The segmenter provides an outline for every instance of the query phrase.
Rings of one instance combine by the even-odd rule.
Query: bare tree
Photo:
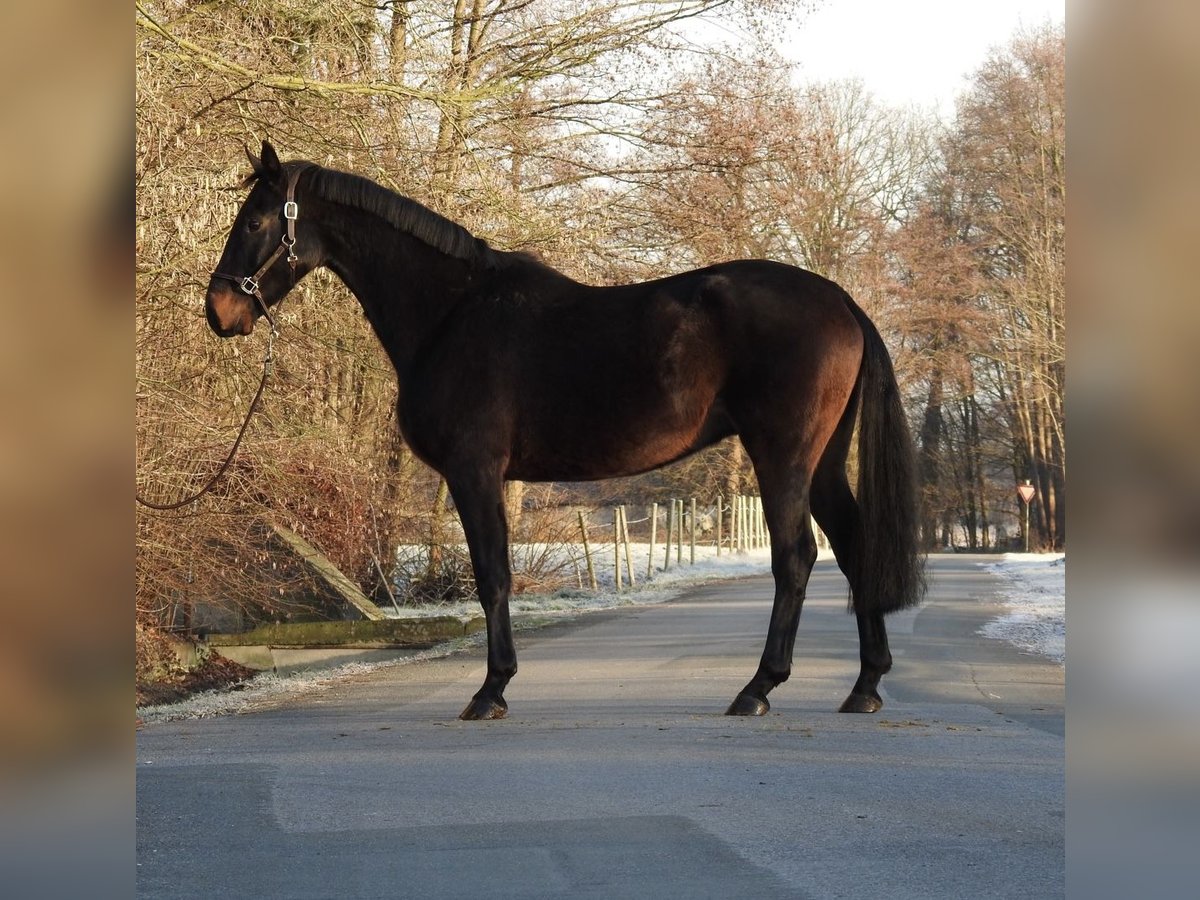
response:
[[[1014,447],[1013,477],[1031,479],[1038,489],[1034,510],[1039,543],[1058,548],[1065,541],[1065,493],[1066,473],[1064,392],[1065,384],[1065,41],[1061,29],[1050,28],[1019,35],[1006,50],[993,57],[977,74],[971,92],[961,101],[951,148],[951,171],[963,183],[963,199],[974,226],[970,237],[988,284],[981,301],[992,316],[993,338],[989,352],[991,365],[985,369],[1005,412]]]
[[[913,391],[923,409],[920,428],[926,537],[930,545],[947,539],[949,526],[963,526],[970,546],[986,545],[997,511],[1018,512],[1012,483],[1030,479],[1037,485],[1034,544],[1061,548],[1065,539],[1065,452],[1063,405],[1065,366],[1065,111],[1063,89],[1064,40],[1061,30],[1048,29],[1019,35],[980,69],[959,105],[957,119],[941,141],[941,161],[925,189],[923,202],[892,239],[894,321],[910,352]]]
[[[980,347],[986,340],[986,318],[976,304],[981,282],[974,254],[963,241],[965,228],[949,195],[935,184],[890,241],[894,282],[890,289],[891,321],[904,338],[907,380],[919,411],[917,432],[922,484],[923,535],[928,550],[951,543],[951,528],[966,522],[972,548],[979,546],[973,524],[982,519],[984,526],[983,543],[986,547],[986,508],[982,506],[983,463],[980,457],[979,415],[973,367]]]

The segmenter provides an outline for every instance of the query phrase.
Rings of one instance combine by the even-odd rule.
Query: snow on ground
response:
[[[1000,593],[1009,612],[986,624],[979,632],[987,637],[1006,641],[1026,651],[1045,656],[1062,665],[1065,661],[1065,555],[1061,553],[1045,554],[1008,553],[1000,562],[983,564],[984,568],[999,575],[1007,582],[1007,587]]]
[[[689,564],[690,548],[685,544],[681,565],[673,548],[669,569],[663,570],[663,545],[656,546],[653,577],[646,579],[649,545],[630,543],[635,585],[618,592],[615,587],[613,544],[592,544],[592,559],[597,572],[598,590],[571,588],[548,595],[523,595],[513,597],[509,604],[514,614],[514,628],[533,627],[550,619],[559,619],[617,607],[661,603],[678,595],[688,587],[708,581],[770,574],[770,550],[765,548],[734,554],[725,551],[718,557],[713,546],[696,546],[696,565]],[[484,643],[485,635],[478,633],[397,659],[376,663],[354,663],[308,671],[281,677],[269,672],[260,673],[238,690],[204,692],[177,703],[137,709],[138,716],[145,724],[253,711],[296,696],[322,692],[341,679],[383,668],[445,656]],[[472,616],[482,612],[477,602],[421,607],[401,607],[399,611],[385,608],[384,612],[394,618],[453,615]],[[818,558],[833,559],[829,550],[821,550]],[[622,575],[625,579],[625,557],[621,552]],[[583,561],[582,547],[578,547],[576,556]],[[586,567],[581,574],[587,585]]]
[[[678,560],[678,551],[672,548],[669,568],[664,569],[664,546],[656,545],[652,574],[647,578],[649,544],[630,543],[630,557],[635,581],[633,587],[629,587],[626,562],[623,547],[620,559],[623,588],[620,592],[615,587],[614,549],[611,543],[591,545],[592,560],[597,576],[598,590],[594,592],[586,587],[570,587],[551,594],[526,594],[513,597],[509,605],[514,614],[536,614],[539,619],[549,615],[567,615],[622,606],[639,605],[662,602],[678,595],[683,588],[709,581],[770,574],[770,550],[765,548],[732,554],[725,549],[719,557],[713,546],[696,546],[696,564],[690,564],[690,548],[684,544],[681,564]],[[385,606],[383,610],[390,618],[414,618],[443,615],[469,616],[481,613],[478,602],[471,602],[424,607],[402,607],[398,610]],[[581,546],[566,545],[566,552],[573,553],[579,561],[581,583],[587,586],[588,577]],[[821,549],[818,559],[833,559],[831,551]]]

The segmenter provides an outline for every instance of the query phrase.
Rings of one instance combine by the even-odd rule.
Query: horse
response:
[[[737,434],[757,476],[770,539],[774,597],[765,647],[756,671],[727,708],[727,715],[762,715],[770,709],[767,694],[789,677],[801,609],[817,550],[809,513],[824,530],[848,584],[860,643],[860,673],[840,712],[874,713],[883,705],[877,686],[892,664],[883,616],[918,604],[926,590],[918,531],[914,451],[890,355],[875,325],[842,287],[802,268],[767,260],[730,261],[642,283],[598,287],[577,282],[527,253],[501,251],[439,214],[364,177],[299,160],[283,162],[265,140],[242,187],[250,187],[206,291],[206,320],[218,336],[249,335],[261,316],[276,326],[271,309],[310,271],[323,266],[336,274],[356,297],[398,375],[398,428],[414,453],[444,477],[461,518],[486,624],[486,679],[459,716],[466,720],[502,718],[507,712],[504,690],[518,669],[509,611],[511,584],[504,492],[505,481],[585,481],[647,472]],[[845,466],[858,423],[858,493],[851,490]]]

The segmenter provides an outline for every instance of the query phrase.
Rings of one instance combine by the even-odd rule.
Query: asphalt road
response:
[[[931,594],[923,608],[888,618],[895,668],[883,681],[884,710],[872,716],[835,713],[858,673],[855,620],[845,614],[845,583],[831,563],[817,564],[801,621],[792,679],[773,692],[771,713],[757,720],[724,717],[723,710],[752,672],[761,651],[770,607],[771,581],[759,578],[706,586],[665,605],[601,613],[518,636],[520,672],[505,694],[511,709],[505,721],[463,723],[455,717],[482,679],[484,660],[479,650],[349,678],[326,692],[250,714],[152,725],[139,733],[137,759],[138,896],[172,898],[803,898],[1049,898],[1062,896],[1064,862],[1064,687],[1062,668],[975,634],[994,612],[997,582],[966,555],[931,558]]]

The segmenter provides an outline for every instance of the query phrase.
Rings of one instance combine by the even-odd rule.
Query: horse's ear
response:
[[[282,164],[273,146],[268,141],[263,140],[262,144],[261,159],[261,174],[271,179],[277,179],[282,176],[283,170]]]
[[[261,175],[263,166],[262,159],[251,152],[248,146],[244,144],[243,147],[245,154],[251,166],[255,176]]]
[[[260,178],[263,172],[263,164],[261,159],[250,151],[249,146],[243,145],[244,152],[251,166],[251,172],[241,181],[241,187],[245,188],[250,186]]]

